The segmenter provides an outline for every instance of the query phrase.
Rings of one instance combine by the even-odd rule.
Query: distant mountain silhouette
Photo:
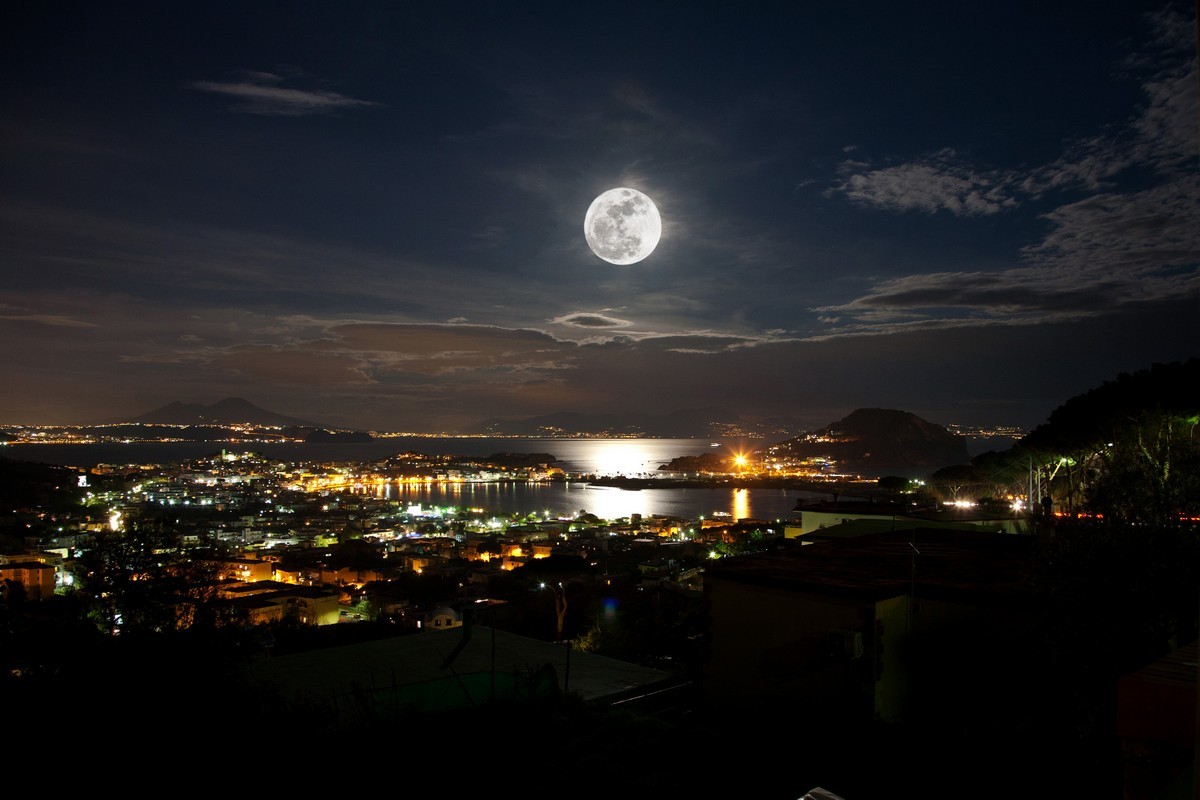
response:
[[[970,463],[970,458],[965,439],[940,426],[901,410],[863,408],[855,410],[846,417],[823,428],[778,444],[796,457],[809,458],[827,456],[836,462],[842,472],[881,476],[891,474],[915,477],[946,466]]]
[[[807,426],[797,419],[777,417],[755,422],[744,422],[738,413],[723,407],[709,407],[654,414],[644,413],[600,413],[560,412],[520,419],[490,418],[471,428],[467,433],[548,437],[579,434],[671,438],[724,438],[745,434],[776,438],[805,430]]]
[[[308,428],[325,428],[329,427],[263,409],[241,398],[227,398],[211,405],[207,405],[174,402],[127,421],[140,424],[199,425],[224,425],[247,423],[258,425],[289,426]]]

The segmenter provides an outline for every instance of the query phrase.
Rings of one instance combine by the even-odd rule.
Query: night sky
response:
[[[822,426],[862,407],[903,409],[940,424],[1036,426],[1066,400],[1125,373],[1200,354],[1200,145],[1195,8],[1192,2],[822,3],[179,2],[66,3],[51,0],[10,5],[0,26],[0,267],[0,423],[64,424],[128,419],[172,401],[209,404],[234,395],[283,414],[342,427],[456,433],[490,417],[523,418],[551,412],[647,412],[725,406],[747,419],[786,414]],[[616,266],[593,255],[583,236],[584,215],[595,196],[615,186],[642,190],[662,213],[663,239],[644,261]]]

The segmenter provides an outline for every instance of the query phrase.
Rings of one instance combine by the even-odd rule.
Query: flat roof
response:
[[[273,657],[250,665],[251,680],[276,686],[289,699],[323,703],[361,689],[386,692],[394,690],[435,703],[441,707],[472,706],[486,702],[490,678],[495,675],[497,684],[549,664],[565,693],[589,701],[616,701],[673,681],[668,672],[577,650],[567,645],[537,640],[475,623],[440,631],[427,631]],[[455,696],[447,701],[446,692]]]
[[[871,530],[872,526],[850,525],[833,527],[790,541],[790,546],[772,551],[723,559],[706,566],[706,577],[802,591],[858,596],[862,599],[880,600],[914,591],[917,595],[930,596],[953,594],[960,597],[1028,594],[1026,579],[1034,542],[1031,536],[987,531],[915,526],[896,530]]]

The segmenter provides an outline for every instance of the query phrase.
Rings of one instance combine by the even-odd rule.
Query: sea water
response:
[[[87,444],[15,444],[0,448],[0,457],[88,469],[100,464],[170,464],[220,453],[256,453],[268,459],[285,462],[370,462],[400,453],[483,457],[497,453],[545,453],[555,456],[557,465],[572,478],[553,483],[387,484],[378,491],[403,504],[431,507],[464,506],[502,515],[551,512],[555,517],[586,512],[603,519],[660,515],[691,519],[706,517],[787,521],[798,502],[824,498],[820,493],[791,489],[710,487],[627,489],[590,485],[588,477],[645,477],[663,473],[658,468],[676,457],[715,453],[747,452],[764,445],[735,440],[670,439],[562,439],[411,436],[379,438],[364,443],[284,443],[144,442]]]

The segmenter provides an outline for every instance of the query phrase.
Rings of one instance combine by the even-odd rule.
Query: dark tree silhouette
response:
[[[1168,525],[1200,516],[1200,442],[1196,439],[1198,417],[1147,413],[1115,433],[1114,441],[1098,454],[1095,476],[1086,488],[1085,505],[1089,510],[1110,519],[1133,523]]]
[[[212,605],[215,601],[215,584],[218,571],[218,560],[198,551],[185,549],[178,534],[161,520],[137,521],[122,531],[111,531],[99,534],[80,560],[79,584],[75,591],[85,598],[88,618],[107,633],[159,633],[187,629],[197,620],[197,607]]]

